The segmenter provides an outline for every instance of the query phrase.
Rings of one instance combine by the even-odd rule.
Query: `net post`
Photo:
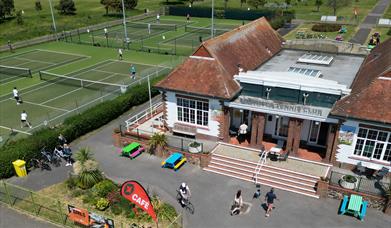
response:
[[[78,28],[77,31],[79,41],[79,45],[81,43],[80,32]]]
[[[41,71],[37,72],[39,73],[39,77],[41,81],[42,79],[42,75]]]
[[[30,78],[32,78],[32,74],[31,69],[28,69],[28,74]]]

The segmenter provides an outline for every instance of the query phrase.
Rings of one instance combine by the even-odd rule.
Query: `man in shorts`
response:
[[[160,23],[160,14],[158,13],[156,17],[156,22],[159,23]]]
[[[21,128],[22,128],[27,125],[29,128],[32,128],[31,124],[28,122],[27,118],[27,114],[25,110],[23,110],[21,114]]]
[[[131,79],[135,79],[136,75],[136,69],[134,65],[132,63],[130,69]]]
[[[119,48],[118,51],[119,56],[119,60],[122,60],[123,58],[123,53],[121,48]]]
[[[21,100],[19,96],[19,92],[16,87],[14,87],[13,92],[14,99],[15,99],[17,103],[15,104],[19,105],[22,103],[20,102]]]
[[[274,193],[274,188],[270,188],[272,189],[266,194],[265,199],[267,206],[267,210],[265,216],[268,217],[269,217],[270,214],[273,208],[273,204],[275,199],[278,200],[275,194]]]

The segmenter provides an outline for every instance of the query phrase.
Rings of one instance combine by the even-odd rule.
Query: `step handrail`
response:
[[[258,185],[258,175],[259,175],[263,165],[264,165],[266,161],[267,155],[269,151],[265,150],[263,151],[262,151],[256,167],[254,171],[255,179],[254,177],[255,181],[255,184]]]

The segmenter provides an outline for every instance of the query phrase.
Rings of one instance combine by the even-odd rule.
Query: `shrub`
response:
[[[100,170],[95,170],[91,171],[84,171],[78,175],[78,186],[83,189],[89,189],[102,180],[103,180],[103,176]]]
[[[273,19],[270,21],[270,26],[271,24],[272,28],[276,30],[284,26],[285,22],[285,20],[282,16],[281,18],[277,18]]]
[[[195,141],[191,143],[190,142],[189,147],[194,147],[195,148],[201,146],[201,144]]]
[[[75,198],[80,196],[83,195],[83,190],[77,189],[76,189],[71,192],[71,196]]]
[[[94,197],[94,195],[89,191],[85,191],[84,196],[83,195],[82,201],[84,204],[88,204],[95,205],[97,201],[96,197]]]
[[[319,32],[334,32],[339,31],[339,30],[341,27],[341,25],[335,24],[314,24],[312,27],[312,31]]]
[[[122,208],[117,204],[112,204],[110,208],[112,213],[115,215],[120,215],[122,212]]]
[[[81,136],[106,124],[134,106],[140,105],[149,99],[147,82],[134,87],[130,90],[116,98],[112,100],[101,103],[87,110],[80,114],[67,118],[62,125],[54,129],[44,128],[33,133],[33,135],[26,138],[19,139],[15,141],[11,141],[4,145],[0,149],[0,178],[6,178],[14,175],[14,170],[12,164],[12,162],[18,159],[26,160],[27,165],[32,158],[36,158],[40,156],[40,151],[44,146],[50,150],[54,149],[58,141],[57,138],[60,132],[62,132],[64,136],[70,142]],[[155,97],[159,92],[153,87],[150,94]],[[151,81],[152,84],[162,79],[163,75],[152,80]]]
[[[357,178],[351,175],[346,175],[343,177],[344,181],[345,181],[349,183],[353,183],[357,182]]]
[[[68,189],[72,190],[76,188],[77,186],[77,178],[72,176],[68,178],[65,182],[66,185]]]
[[[96,203],[95,205],[98,210],[103,211],[109,206],[109,201],[107,199],[103,198],[99,198]]]
[[[106,179],[96,184],[92,189],[93,194],[99,197],[105,197],[111,192],[117,189],[117,186],[110,180]]]
[[[390,35],[391,37],[391,28],[390,28],[387,33],[387,35]]]

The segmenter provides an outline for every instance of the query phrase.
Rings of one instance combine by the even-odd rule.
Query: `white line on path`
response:
[[[0,128],[1,128],[14,131],[17,132],[29,135],[33,135],[32,134],[28,132],[22,131],[12,128],[7,127],[5,126],[1,126],[0,124]]]

